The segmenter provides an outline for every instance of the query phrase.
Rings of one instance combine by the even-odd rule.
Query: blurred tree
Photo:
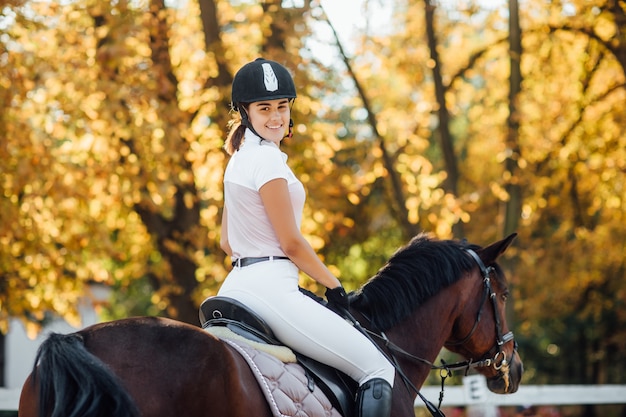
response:
[[[458,188],[459,176],[458,159],[455,150],[452,136],[450,130],[450,116],[442,76],[442,63],[440,59],[438,49],[439,45],[435,32],[435,7],[434,2],[430,0],[425,0],[425,23],[428,46],[430,58],[429,61],[429,66],[432,70],[432,77],[435,91],[436,105],[435,107],[438,118],[438,123],[435,133],[438,137],[444,164],[446,176],[443,182],[444,188],[454,197],[458,196]],[[458,236],[463,236],[462,223],[456,222],[453,226],[452,233]]]
[[[510,73],[509,80],[508,112],[506,140],[505,177],[505,190],[508,197],[505,203],[505,209],[503,231],[503,237],[517,231],[521,214],[522,197],[519,182],[519,167],[518,163],[520,151],[519,143],[520,127],[519,97],[522,87],[523,78],[521,70],[522,48],[519,5],[517,0],[508,0],[509,22],[508,28]]]
[[[534,53],[526,55],[521,127],[524,200],[522,211],[522,266],[534,275],[520,276],[516,309],[522,320],[522,335],[527,338],[526,345],[539,351],[528,362],[539,378],[553,382],[604,383],[623,382],[623,368],[615,364],[624,363],[626,354],[625,313],[624,309],[626,236],[624,227],[626,156],[625,126],[626,78],[622,57],[624,46],[623,25],[625,8],[617,2],[579,2],[534,5],[525,11],[529,24],[526,30],[525,49]]]
[[[0,29],[0,320],[5,331],[8,316],[23,317],[34,329],[50,310],[76,322],[75,306],[86,282],[109,282],[117,291],[112,317],[146,311],[196,323],[196,303],[215,291],[227,273],[227,261],[218,246],[222,203],[222,176],[226,157],[221,148],[228,120],[232,74],[244,63],[261,55],[284,63],[294,74],[299,93],[293,108],[295,136],[283,146],[309,194],[302,231],[349,289],[355,289],[419,229],[444,237],[467,237],[480,245],[516,228],[521,233],[514,251],[516,269],[511,272],[518,335],[528,374],[527,381],[621,382],[626,349],[624,190],[626,167],[624,5],[618,2],[578,0],[564,2],[525,1],[516,20],[516,1],[488,8],[483,2],[466,1],[451,7],[446,2],[397,0],[383,10],[377,2],[364,1],[363,22],[346,42],[330,25],[319,2],[201,0],[187,3],[142,2],[78,0],[71,2],[3,2]],[[377,26],[383,11],[389,20]]]

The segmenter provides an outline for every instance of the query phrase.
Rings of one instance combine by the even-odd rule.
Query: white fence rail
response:
[[[607,404],[626,404],[626,385],[555,385],[545,386],[521,385],[517,393],[505,395],[499,395],[489,392],[480,398],[472,397],[466,386],[450,386],[445,388],[442,406],[467,406],[484,404],[498,406],[560,405]],[[421,392],[431,403],[438,404],[440,387],[422,387]],[[416,407],[424,406],[423,402],[418,399],[415,404]]]
[[[0,388],[0,410],[5,411],[13,411],[18,409],[19,399],[21,389],[8,389]]]
[[[454,406],[467,406],[485,404],[497,406],[557,405],[600,404],[626,404],[626,385],[554,385],[546,386],[522,385],[515,394],[503,395],[497,395],[482,389],[478,383],[466,380],[462,386],[446,386],[444,392],[443,406],[447,407]],[[17,410],[19,401],[20,389],[6,389],[0,388],[0,410]],[[428,386],[422,388],[421,392],[427,399],[435,404],[438,402],[440,387]],[[419,397],[415,403],[416,407],[424,406]]]

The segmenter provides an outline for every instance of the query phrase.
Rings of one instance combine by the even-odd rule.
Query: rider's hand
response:
[[[348,297],[345,290],[342,286],[339,286],[334,288],[326,290],[325,295],[328,302],[327,307],[343,317],[345,311],[349,311],[349,302]]]

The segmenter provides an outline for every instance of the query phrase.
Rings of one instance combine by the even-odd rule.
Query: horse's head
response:
[[[495,261],[506,250],[517,235],[513,234],[504,239],[484,248],[467,249],[467,256],[474,259],[476,266],[467,278],[456,284],[465,286],[458,301],[458,315],[455,320],[451,337],[446,341],[445,346],[448,350],[461,354],[471,361],[471,366],[487,377],[488,389],[497,394],[514,393],[518,389],[523,371],[523,367],[512,332],[508,328],[505,308],[508,292],[507,284],[503,271]],[[472,283],[468,289],[468,282]]]
[[[431,362],[441,349],[441,345],[465,357],[467,361],[454,368],[475,368],[487,377],[490,390],[496,393],[513,393],[518,389],[523,371],[522,363],[505,319],[505,302],[508,294],[505,277],[496,261],[514,240],[515,234],[484,248],[453,240],[439,240],[420,233],[403,247],[397,250],[385,265],[365,284],[357,291],[351,294],[351,307],[374,331],[392,355],[415,365],[413,377],[418,381],[426,376],[424,365],[431,365],[431,369],[438,368]]]

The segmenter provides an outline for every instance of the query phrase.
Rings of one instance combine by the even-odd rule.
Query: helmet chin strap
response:
[[[288,128],[288,132],[283,138],[283,139],[287,138],[291,139],[293,136],[293,132],[294,122],[292,118],[290,117]],[[291,99],[290,102],[290,114],[292,113],[293,107],[295,100],[296,99]]]
[[[248,117],[248,115],[244,107],[242,105],[240,108],[241,122],[245,127],[249,129],[256,135],[263,140],[264,140],[268,141],[258,133],[254,128]]]

